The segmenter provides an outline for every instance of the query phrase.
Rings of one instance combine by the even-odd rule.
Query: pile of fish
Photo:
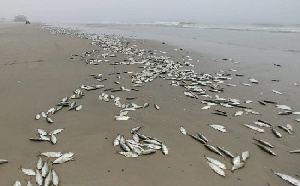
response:
[[[42,129],[38,129],[38,133],[39,135],[38,137],[30,138],[31,141],[46,141],[51,142],[54,146],[57,142],[57,139],[55,135],[59,133],[63,130],[65,129],[56,129],[48,133],[44,130]]]
[[[208,150],[220,156],[225,159],[224,153],[227,157],[232,159],[232,163],[233,165],[231,169],[232,172],[243,167],[244,167],[246,161],[250,156],[249,151],[246,151],[242,152],[241,156],[235,156],[230,152],[223,147],[218,146],[218,147],[213,146],[207,143],[210,141],[202,134],[198,133],[196,134],[198,135],[189,134],[190,137],[204,145]],[[205,156],[208,161],[209,166],[218,174],[222,176],[225,176],[225,172],[226,168],[225,164],[224,164],[217,160],[209,157]],[[209,124],[211,127],[219,129],[224,129],[226,133],[226,131],[223,127],[223,126],[213,124]],[[185,135],[187,135],[188,134],[185,128],[181,127],[180,128],[180,132]]]
[[[120,146],[123,151],[122,151],[118,153],[126,157],[135,158],[142,155],[147,155],[151,154],[156,153],[157,150],[161,150],[164,155],[165,155],[169,154],[168,149],[164,143],[160,140],[156,138],[152,137],[142,134],[138,133],[142,126],[138,126],[140,127],[136,127],[131,130],[132,138],[133,139],[127,139],[122,135],[117,135],[113,143],[114,146]]]

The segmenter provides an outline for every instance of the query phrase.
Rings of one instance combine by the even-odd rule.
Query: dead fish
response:
[[[150,144],[143,144],[143,146],[151,149],[158,150],[162,148],[160,145]]]
[[[243,83],[241,84],[247,86],[251,87],[252,85],[247,83]]]
[[[286,124],[286,128],[293,132],[294,132],[293,126],[290,124]]]
[[[278,126],[279,128],[285,131],[290,134],[292,134],[290,130],[285,126]]]
[[[28,169],[20,167],[21,171],[26,175],[31,176],[35,176],[36,174],[34,170],[32,169]]]
[[[47,176],[44,181],[44,186],[49,186],[51,184],[52,180],[52,171],[50,170]]]
[[[218,149],[226,155],[231,158],[234,158],[234,155],[232,154],[223,147],[217,147]]]
[[[281,138],[283,136],[274,128],[272,128],[272,131],[277,138]]]
[[[44,136],[44,137],[48,138],[47,139],[39,137],[29,138],[29,140],[34,141],[49,141],[48,137]]]
[[[205,147],[211,151],[223,157],[224,158],[225,158],[221,152],[216,148],[208,144],[205,144]]]
[[[42,129],[38,129],[38,133],[41,135],[42,135],[46,136],[47,134],[47,132],[46,131]]]
[[[74,109],[78,106],[76,106],[76,103],[77,102],[73,101],[70,106],[68,110],[69,111]]]
[[[231,172],[232,171],[233,173],[233,171],[241,168],[244,167],[245,163],[240,162],[235,164],[232,166]]]
[[[169,154],[168,153],[168,148],[163,144],[161,144],[162,149],[162,153],[165,155]]]
[[[44,152],[39,155],[44,156],[51,158],[57,158],[63,155],[62,154],[61,152]]]
[[[292,108],[286,105],[276,105],[276,107],[284,110],[292,110]]]
[[[143,108],[145,108],[149,106],[151,104],[147,103],[144,103]]]
[[[120,143],[121,148],[125,151],[128,152],[130,152],[131,151],[129,147],[124,143]]]
[[[205,110],[211,108],[211,106],[209,105],[205,105],[207,106],[204,106],[200,109]]]
[[[142,155],[146,155],[155,153],[156,151],[153,149],[147,149],[149,150],[144,150],[142,153]]]
[[[300,153],[300,149],[295,150],[289,151],[291,153]]]
[[[272,150],[267,147],[260,144],[254,144],[256,145],[266,152],[273,156],[277,156],[276,155]]]
[[[119,152],[119,154],[123,155],[123,156],[131,158],[135,158],[138,157],[138,154],[133,152]]]
[[[252,83],[258,84],[258,80],[257,80],[253,78],[249,78],[249,81]]]
[[[237,164],[241,162],[240,156],[235,156],[237,157],[232,158],[232,163],[233,165]]]
[[[38,120],[39,120],[41,116],[40,116],[39,112],[37,115],[36,113],[35,119]]]
[[[52,169],[52,182],[54,186],[60,185],[59,184],[59,179],[57,174],[54,169],[53,171]]]
[[[186,129],[185,129],[182,127],[180,127],[180,132],[185,135],[187,135]]]
[[[161,145],[161,143],[155,140],[143,140],[143,142],[145,142],[149,144],[150,142],[150,144]]]
[[[243,115],[243,111],[237,111],[235,114],[235,116],[239,116]]]
[[[278,103],[273,101],[268,100],[264,100],[265,103],[276,104]]]
[[[263,140],[262,140],[254,138],[252,138],[261,144],[267,146],[271,148],[275,147],[268,142]]]
[[[206,144],[207,142],[200,138],[196,136],[190,134],[191,137],[196,140],[203,144]]]
[[[50,138],[46,136],[40,135],[40,138],[45,141],[50,141]]]
[[[21,182],[20,181],[16,181],[13,186],[21,186]]]
[[[149,139],[148,137],[142,134],[137,133],[137,134],[139,137],[139,138],[144,140]]]
[[[261,133],[264,133],[264,129],[259,128],[251,125],[245,124],[243,125],[251,129]]]
[[[137,127],[136,127],[132,129],[131,130],[131,134],[133,134],[139,131],[142,127],[143,126],[139,126]]]
[[[33,185],[30,180],[26,180],[27,182],[27,186],[33,186]]]
[[[81,105],[77,105],[79,106],[76,106],[75,110],[77,111],[81,110],[83,106]]]
[[[130,119],[130,117],[128,116],[115,116],[115,120],[120,121],[122,121]]]
[[[49,171],[48,163],[46,162],[45,162],[42,168],[42,177],[46,177],[46,176]]]
[[[294,112],[290,111],[286,111],[282,112],[278,112],[278,115],[290,115]]]
[[[121,135],[117,135],[115,139],[114,140],[113,144],[114,146],[118,146],[120,143]]]
[[[224,133],[226,133],[227,132],[224,126],[215,124],[208,124],[209,126],[215,129]]]
[[[268,122],[267,122],[263,120],[258,119],[257,121],[265,124],[271,126],[269,127],[273,127],[273,125]],[[266,127],[267,127],[267,126],[266,125]]]
[[[211,168],[211,169],[215,170],[213,171],[220,175],[225,177],[225,173],[221,168],[216,165],[212,163],[208,163]]]
[[[60,157],[69,158],[73,157],[74,153],[73,152],[69,152],[64,154]]]
[[[273,173],[278,176],[284,180],[285,180],[292,184],[296,186],[300,186],[300,180],[297,179],[291,176],[285,174],[274,172]]]
[[[261,102],[263,101],[258,101],[260,104],[265,106],[267,104],[263,102]]]
[[[243,152],[242,153],[242,161],[246,162],[246,159],[250,157],[249,151],[245,151]]]
[[[135,142],[139,143],[139,137],[135,132],[133,135],[133,139]]]
[[[51,124],[52,122],[53,124],[53,120],[51,118],[47,117],[46,116],[46,121]]]
[[[0,159],[0,164],[8,163],[8,160],[4,159]]]
[[[50,140],[51,138],[51,142],[54,146],[57,142],[57,139],[55,135],[53,134],[52,133]]]
[[[158,111],[160,108],[158,105],[154,104],[154,106]]]
[[[47,114],[44,112],[41,113],[42,117],[47,118]]]
[[[197,133],[199,137],[207,143],[208,141],[208,140],[204,135]]]
[[[54,135],[59,133],[65,129],[56,129],[52,131],[48,134],[51,135],[53,134]]]
[[[62,164],[69,161],[73,160],[73,157],[62,157],[64,156],[60,157],[54,160],[53,163],[54,164]]]
[[[276,90],[272,90],[272,92],[277,94],[282,95],[282,93]]]
[[[43,182],[43,178],[40,172],[38,171],[40,170],[36,170],[36,183],[40,186],[42,186]]]
[[[39,159],[37,163],[37,169],[40,170],[42,169],[43,165],[43,161],[41,157],[39,157]]]
[[[218,167],[222,169],[226,169],[226,166],[222,163],[219,161],[212,158],[208,157],[205,156],[205,157],[209,162],[214,164],[218,166]]]

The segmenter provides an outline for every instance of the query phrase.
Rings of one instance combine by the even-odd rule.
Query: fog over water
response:
[[[289,24],[300,24],[300,0],[184,0],[101,0],[27,0],[0,0],[0,18],[5,18],[12,19],[15,15],[22,14],[27,15],[29,20],[33,21],[50,22],[83,23],[115,22],[128,23],[137,23],[163,21],[170,22],[189,22],[235,24],[256,23]]]

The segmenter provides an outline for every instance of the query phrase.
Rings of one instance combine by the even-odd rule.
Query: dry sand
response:
[[[292,107],[296,111],[300,111],[298,97],[300,89],[291,82],[271,82],[270,76],[275,78],[289,72],[289,68],[299,68],[299,64],[286,67],[282,61],[283,68],[276,67],[271,64],[263,66],[245,66],[227,61],[214,62],[211,57],[185,51],[174,51],[175,46],[168,46],[157,42],[138,40],[130,40],[131,44],[136,44],[141,48],[163,50],[175,60],[182,61],[182,56],[189,55],[195,60],[200,59],[199,63],[195,63],[196,72],[215,73],[219,69],[227,71],[232,68],[236,69],[245,77],[238,77],[232,76],[230,83],[237,84],[237,87],[226,87],[225,92],[218,95],[225,98],[236,98],[242,100],[253,99],[251,106],[262,115],[245,115],[238,117],[231,116],[239,109],[228,109],[218,106],[214,108],[229,111],[230,116],[226,117],[211,114],[211,110],[201,110],[200,100],[188,98],[183,95],[183,88],[168,85],[169,81],[157,79],[141,88],[139,92],[134,91],[111,93],[124,99],[129,96],[137,96],[135,103],[140,104],[147,102],[151,103],[150,107],[132,112],[128,115],[133,119],[126,121],[115,121],[113,116],[118,115],[120,109],[111,104],[101,101],[97,98],[103,89],[87,92],[85,98],[76,101],[84,106],[80,112],[62,110],[53,116],[54,123],[50,125],[42,120],[35,121],[34,117],[37,112],[46,111],[60,101],[63,97],[70,96],[74,90],[83,84],[91,85],[95,84],[103,84],[107,87],[119,87],[112,82],[117,80],[115,75],[108,75],[109,73],[120,72],[121,84],[130,88],[130,76],[122,71],[142,71],[136,66],[130,65],[114,66],[103,64],[98,66],[88,65],[77,59],[71,61],[70,54],[78,54],[98,48],[90,45],[90,41],[69,36],[53,35],[46,31],[37,29],[32,25],[28,25],[12,23],[0,23],[0,98],[1,102],[0,113],[1,122],[0,139],[0,158],[8,159],[9,163],[0,165],[0,185],[12,185],[14,181],[28,179],[19,169],[19,167],[34,168],[38,159],[39,152],[49,151],[74,152],[76,161],[54,166],[61,180],[61,186],[74,185],[209,185],[289,185],[272,173],[270,169],[293,176],[299,179],[300,169],[299,154],[291,154],[287,151],[300,149],[300,124],[293,120],[298,116],[277,116],[278,110],[272,105],[262,106],[256,101],[268,98]],[[170,154],[165,156],[158,151],[156,154],[132,159],[116,154],[121,149],[112,145],[113,140],[117,134],[123,134],[130,139],[130,129],[140,125],[144,126],[141,133],[156,137],[164,142],[169,149]],[[250,158],[247,162],[245,167],[232,173],[228,170],[225,178],[214,173],[207,164],[204,155],[217,159],[225,163],[227,167],[231,167],[230,158],[225,160],[209,151],[201,144],[187,136],[182,135],[179,131],[179,126],[184,126],[189,133],[200,132],[210,139],[210,144],[217,146],[223,146],[235,154],[246,150],[250,151]],[[294,126],[295,134],[290,135],[278,128],[284,138],[278,139],[267,129],[265,134],[257,134],[250,129],[245,128],[242,124],[246,123],[250,124],[258,119],[266,120],[276,126],[289,123]],[[35,137],[38,127],[50,131],[57,128],[66,128],[63,132],[57,135],[58,142],[55,146],[45,142],[35,142],[29,141],[29,137]],[[253,136],[273,143],[277,156],[273,157],[253,145]],[[208,123],[222,124],[228,129],[228,133],[221,133],[207,126]],[[247,87],[239,84],[243,82],[248,83],[249,76],[259,80],[260,84]],[[102,73],[108,81],[99,83],[88,75]],[[285,93],[279,96],[271,92],[273,88]],[[156,111],[152,103],[158,104],[161,109]],[[266,73],[267,77],[262,76],[261,69]],[[121,57],[110,59],[122,61]]]

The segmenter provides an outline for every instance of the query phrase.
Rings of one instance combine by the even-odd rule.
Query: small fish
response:
[[[129,147],[124,143],[120,143],[121,148],[125,151],[128,152],[130,152],[131,151]]]
[[[208,140],[204,135],[197,133],[199,137],[207,143],[208,141]]]
[[[282,93],[276,90],[272,90],[272,92],[277,94],[282,95]]]
[[[155,153],[156,151],[153,149],[149,149],[144,151],[143,150],[142,155],[146,155]]]
[[[158,111],[160,108],[158,105],[154,104],[154,106]]]
[[[187,135],[186,129],[185,129],[182,127],[180,127],[180,132],[185,135]]]
[[[205,147],[211,151],[223,157],[224,158],[225,158],[223,154],[216,148],[208,144],[205,144]]]
[[[41,113],[42,117],[47,118],[47,114],[44,112]]]
[[[73,157],[62,157],[64,156],[60,157],[54,160],[53,163],[54,164],[60,164],[73,160]]]
[[[133,135],[133,139],[135,142],[139,143],[139,137],[135,132]]]
[[[291,176],[285,174],[274,172],[273,171],[274,174],[282,178],[282,179],[287,181],[292,184],[296,186],[300,186],[300,180],[297,179]]]
[[[266,124],[262,122],[256,121],[257,122],[253,122],[253,123],[262,127],[266,127],[270,128],[271,126],[268,124]]]
[[[69,152],[64,154],[60,157],[69,158],[73,157],[74,153],[73,152]]]
[[[79,106],[76,106],[75,110],[77,111],[81,110],[83,106],[81,105],[77,105]]]
[[[41,116],[40,116],[39,112],[37,115],[36,113],[35,119],[38,120],[39,120]]]
[[[242,161],[246,162],[246,159],[250,157],[249,151],[245,151],[243,152],[242,153]]]
[[[27,182],[27,186],[33,186],[33,185],[30,180],[26,180]]]
[[[21,182],[20,181],[16,181],[13,186],[21,186]]]
[[[38,133],[41,135],[42,135],[46,136],[47,134],[47,132],[46,131],[42,129],[38,129]]]
[[[215,124],[208,124],[209,126],[224,133],[226,133],[227,132],[224,126]]]
[[[213,171],[220,175],[225,177],[225,173],[224,170],[223,170],[219,167],[216,165],[212,163],[208,163],[211,168],[211,169],[215,170]]]
[[[169,154],[168,153],[168,148],[163,144],[161,144],[162,149],[162,153],[165,155]]]
[[[237,157],[232,158],[232,163],[233,165],[237,164],[241,162],[240,156],[235,156]]]
[[[260,104],[265,106],[267,104],[263,102],[261,102],[263,101],[258,101]]]
[[[273,156],[277,156],[276,155],[272,150],[267,147],[260,144],[254,144],[256,145],[266,152]]]
[[[272,128],[272,131],[277,138],[281,138],[283,136],[274,128]]]
[[[150,144],[143,144],[143,146],[151,149],[158,150],[162,148],[160,145]]]
[[[216,165],[220,168],[222,169],[226,169],[226,166],[222,163],[219,161],[212,158],[208,157],[205,156],[206,159],[210,162]]]
[[[275,147],[268,142],[263,140],[262,140],[254,138],[252,138],[261,144],[267,146],[271,148]]]
[[[138,154],[133,152],[119,152],[119,154],[123,155],[123,156],[131,158],[135,158],[138,157]]]
[[[115,116],[115,120],[119,121],[126,120],[130,119],[130,117],[128,116]]]
[[[21,167],[21,171],[26,175],[31,176],[35,176],[36,174],[34,170],[32,169],[26,169]]]
[[[4,159],[0,159],[0,164],[8,163],[8,160]]]
[[[143,142],[144,142],[157,145],[161,145],[161,143],[155,140],[143,140]]]
[[[286,128],[293,132],[294,132],[293,126],[290,124],[286,124]]]
[[[292,132],[285,126],[278,126],[279,128],[285,131],[290,134],[292,134]]]
[[[208,143],[204,140],[196,136],[190,134],[191,137],[196,140],[203,144],[204,144]]]
[[[120,143],[121,135],[117,135],[115,139],[114,140],[113,144],[114,146],[118,146]]]
[[[44,156],[51,158],[57,158],[63,155],[62,154],[61,152],[44,152],[39,155]]]
[[[231,172],[232,171],[233,173],[233,171],[241,168],[244,167],[245,163],[240,162],[235,164],[232,166]]]
[[[226,155],[231,158],[234,158],[234,155],[232,154],[223,147],[217,147],[218,149]]]
[[[54,135],[59,133],[65,129],[56,129],[52,131],[48,134],[51,135],[53,134]]]
[[[251,125],[245,124],[243,125],[258,132],[263,133],[264,133],[264,129],[259,128]]]
[[[54,186],[60,185],[59,184],[59,179],[57,174],[54,169],[53,171],[52,169],[52,182]]]
[[[235,114],[235,116],[239,116],[243,115],[243,111],[237,111]]]
[[[41,157],[39,157],[39,159],[37,163],[37,169],[40,170],[42,169],[43,165],[43,161]]]
[[[136,127],[132,129],[131,130],[131,134],[133,134],[139,131],[142,127],[143,126],[139,126],[137,127]]]
[[[49,171],[48,163],[46,162],[45,162],[42,168],[42,177],[46,177],[46,176]]]
[[[53,120],[51,118],[47,117],[46,116],[46,121],[49,123],[53,123]]]
[[[295,150],[289,151],[291,153],[300,153],[300,149]]]
[[[203,107],[200,109],[205,110],[211,108],[211,106],[209,105],[207,105]]]
[[[40,186],[42,186],[43,182],[43,178],[40,172],[38,171],[40,170],[36,170],[36,183]]]
[[[48,174],[45,179],[44,182],[44,186],[49,186],[51,184],[52,180],[52,173],[51,169],[48,173]]]
[[[54,146],[57,142],[57,139],[55,135],[53,134],[51,134],[51,139],[50,137],[51,140],[51,142]]]
[[[144,103],[143,108],[145,108],[149,106],[151,104],[147,103]]]
[[[257,80],[253,78],[249,78],[249,81],[252,83],[258,84],[258,80]]]

